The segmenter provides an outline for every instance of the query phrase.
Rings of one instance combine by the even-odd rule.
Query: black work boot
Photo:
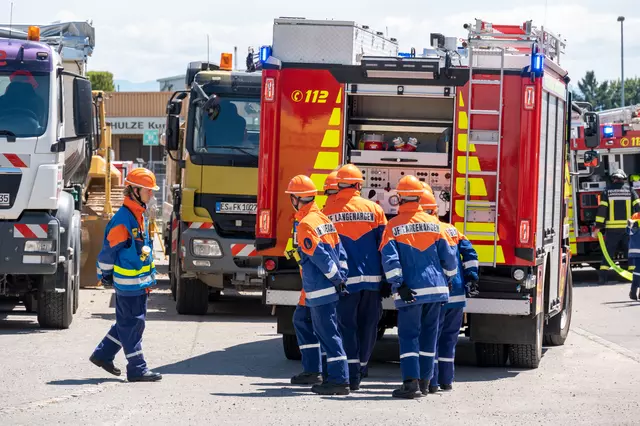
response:
[[[143,375],[139,376],[129,377],[128,380],[130,382],[151,382],[158,381],[162,379],[162,375],[159,373],[154,372],[150,370],[147,370]]]
[[[394,390],[391,396],[398,398],[410,399],[414,399],[422,396],[422,393],[420,392],[418,380],[416,379],[411,379],[409,380],[405,380],[400,388]]]
[[[452,391],[452,384],[441,384],[441,389],[444,391]]]
[[[298,385],[314,385],[323,383],[323,379],[321,373],[313,373],[303,372],[291,378],[291,384]]]
[[[638,290],[632,287],[630,291],[629,296],[630,299],[635,301],[638,300],[637,291]]]
[[[608,271],[606,270],[600,270],[599,273],[599,280],[598,284],[601,285],[606,285],[608,280]]]
[[[428,393],[436,393],[438,390],[438,386],[436,385],[431,386],[429,381],[425,379],[420,379],[419,382],[419,386],[420,392],[424,395],[428,395]]]
[[[349,395],[350,390],[349,389],[349,384],[347,383],[342,384],[338,384],[327,382],[323,383],[312,386],[311,391],[317,394],[322,395]]]
[[[97,358],[92,354],[89,360],[95,365],[103,369],[109,373],[115,376],[120,376],[121,374],[121,370],[114,365],[113,362],[106,362],[101,360]]]

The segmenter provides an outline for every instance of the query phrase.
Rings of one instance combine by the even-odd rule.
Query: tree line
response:
[[[597,80],[594,71],[587,71],[585,75],[577,84],[578,90],[572,90],[573,100],[589,102],[597,112],[598,111],[621,107],[621,80],[606,80],[601,82]],[[640,76],[633,78],[625,78],[625,106],[640,104]]]

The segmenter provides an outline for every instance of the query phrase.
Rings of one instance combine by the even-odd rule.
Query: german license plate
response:
[[[216,205],[216,213],[247,214],[256,214],[257,210],[257,203],[246,203],[224,202],[217,202]]]
[[[0,193],[0,206],[8,206],[10,203],[10,194],[6,193]]]

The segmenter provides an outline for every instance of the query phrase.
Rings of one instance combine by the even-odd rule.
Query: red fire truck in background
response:
[[[570,240],[572,254],[572,263],[580,265],[585,264],[598,264],[602,257],[602,252],[597,238],[592,236],[601,193],[605,188],[609,179],[609,175],[619,169],[624,170],[628,177],[630,186],[638,192],[640,187],[640,105],[636,105],[597,112],[595,125],[599,133],[591,142],[585,136],[584,122],[579,112],[575,112],[572,119],[569,158],[572,174],[572,197],[569,213],[572,224]],[[593,157],[595,149],[599,158],[597,167],[585,167],[585,155]],[[609,253],[612,259],[617,260],[626,266],[626,252]],[[590,110],[592,105],[578,103],[579,107]]]
[[[343,163],[357,164],[366,179],[361,195],[379,203],[390,218],[397,212],[396,184],[403,175],[412,174],[431,185],[438,200],[441,219],[451,222],[470,239],[479,255],[481,278],[478,296],[467,301],[465,329],[476,346],[478,365],[503,366],[509,359],[512,366],[537,368],[542,355],[542,344],[563,345],[570,327],[572,292],[565,186],[566,158],[571,99],[567,88],[568,76],[559,61],[565,45],[559,37],[526,21],[523,25],[495,25],[479,20],[463,26],[470,33],[461,48],[457,38],[431,33],[431,46],[421,53],[397,54],[397,42],[352,22],[314,21],[298,18],[275,19],[272,51],[263,72],[256,246],[268,274],[264,294],[265,304],[274,305],[287,358],[299,357],[291,316],[299,297],[301,283],[297,263],[284,254],[294,246],[294,212],[284,191],[291,176],[309,174],[321,191],[325,177]],[[378,335],[397,324],[391,298],[382,301],[385,308]],[[316,198],[322,207],[324,196]]]

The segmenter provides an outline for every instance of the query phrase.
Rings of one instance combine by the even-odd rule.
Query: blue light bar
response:
[[[411,57],[411,53],[403,52],[399,52],[398,55],[400,57],[407,58]]]
[[[603,126],[603,136],[606,138],[613,138],[614,136],[614,129],[612,125],[607,125]]]
[[[272,53],[272,47],[270,46],[263,46],[261,47],[260,48],[260,52],[259,56],[260,62],[265,63]]]
[[[541,54],[534,54],[532,58],[532,71],[537,74],[539,74],[543,71],[544,67],[544,56]]]

